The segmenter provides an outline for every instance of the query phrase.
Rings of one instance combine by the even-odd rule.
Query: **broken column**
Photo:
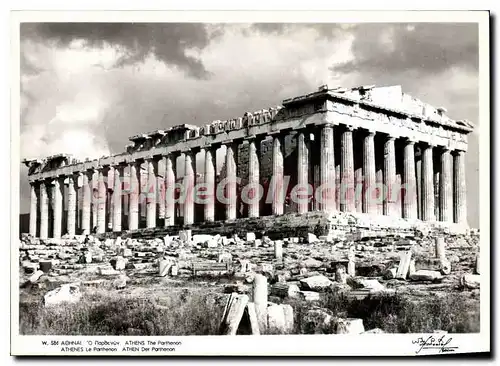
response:
[[[336,204],[335,199],[335,168],[334,145],[334,134],[333,125],[329,124],[326,124],[321,127],[320,136],[320,184],[323,188],[323,196],[319,206],[323,212],[328,212],[335,211]]]
[[[351,212],[355,211],[354,192],[354,166],[353,143],[353,126],[346,126],[341,136],[341,168],[340,207],[341,211],[346,212]]]
[[[377,205],[375,204],[375,200],[373,196],[376,182],[375,159],[375,152],[374,141],[375,131],[368,131],[364,138],[363,161],[363,165],[362,170],[364,174],[364,187],[362,199],[363,199],[362,203],[363,213],[376,214],[377,212]]]
[[[299,131],[297,138],[297,183],[300,188],[300,197],[297,198],[298,213],[302,214],[308,212],[308,199],[302,198],[304,195],[304,190],[307,190],[308,184],[309,162],[309,154],[304,131]]]
[[[76,194],[75,181],[73,175],[69,175],[67,178],[68,192],[68,200],[67,223],[67,232],[69,236],[74,236],[76,231],[76,212],[77,198]]]
[[[434,183],[433,160],[433,148],[430,144],[423,147],[422,160],[422,186],[421,190],[422,194],[422,221],[435,221],[434,210]]]
[[[267,329],[267,307],[268,299],[267,278],[259,273],[254,276],[253,287],[253,303],[255,304],[255,308],[259,325],[259,329],[262,331]]]
[[[282,215],[284,212],[284,169],[283,144],[284,140],[282,136],[278,135],[273,137],[273,157],[272,161],[273,167],[273,174],[271,182],[272,182],[273,186],[271,187],[273,195],[272,200],[272,215]]]
[[[146,159],[147,173],[147,182],[145,199],[146,199],[146,228],[152,228],[156,227],[156,197],[157,189],[156,166],[155,168],[156,163],[155,158],[151,157]]]
[[[279,261],[282,261],[283,257],[282,242],[281,240],[275,240],[274,243],[274,249],[275,259]]]
[[[30,215],[29,234],[34,237],[36,236],[37,228],[37,211],[38,199],[36,191],[36,183],[31,181],[30,186],[30,195],[31,199],[30,204]]]
[[[409,219],[417,219],[417,190],[416,177],[415,154],[415,141],[408,139],[405,141],[404,152],[403,179],[405,186],[403,201],[403,217]]]
[[[440,221],[449,222],[453,222],[453,186],[452,157],[449,149],[444,149],[441,154],[441,165],[440,188],[440,192],[439,196],[440,200]]]
[[[40,184],[40,239],[48,239],[48,209],[49,211],[48,203],[48,199],[47,184],[45,181],[41,181]]]

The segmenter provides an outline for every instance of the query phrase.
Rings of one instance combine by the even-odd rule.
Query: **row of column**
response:
[[[466,222],[464,151],[440,150],[441,167],[439,185],[439,202],[435,202],[433,155],[433,146],[424,144],[420,166],[416,167],[415,152],[415,141],[408,139],[404,140],[402,181],[406,186],[402,207],[402,217],[427,221]],[[124,165],[97,169],[97,196],[92,195],[92,185],[93,170],[81,173],[82,204],[81,213],[81,228],[83,233],[91,233],[91,211],[98,234],[106,231],[107,190],[105,169],[109,170],[107,175],[108,186],[113,188],[109,207],[113,231],[122,231],[122,194],[128,194],[128,230],[139,229],[140,167],[142,160],[129,165],[130,173],[130,188],[123,190]],[[336,178],[340,181],[341,192],[354,188],[355,178],[354,165],[353,129],[348,126],[335,126],[328,124],[319,129],[319,186],[331,188],[322,190],[325,198],[316,206],[322,211],[332,213],[339,207],[342,212],[355,212],[355,201],[353,197],[342,199],[337,207],[335,190]],[[157,215],[164,219],[164,226],[174,225],[175,213],[174,189],[176,178],[175,164],[178,154],[147,159],[146,226],[151,229],[157,225]],[[51,205],[53,213],[53,237],[61,237],[63,198],[62,179],[58,178],[51,181],[39,181],[39,197],[34,182],[31,187],[30,234],[36,235],[38,203],[40,207],[40,238],[48,237],[48,189],[51,189]],[[362,149],[362,173],[363,177],[362,212],[372,214],[379,213],[373,189],[378,181],[375,154],[375,131],[363,131],[363,146],[355,147]],[[284,132],[272,136],[272,215],[284,214]],[[401,204],[393,199],[392,188],[396,181],[396,160],[395,137],[384,135],[383,158],[383,183],[388,191],[387,198],[383,200],[382,215],[393,216],[399,213],[397,206]],[[228,182],[225,187],[225,216],[227,220],[237,219],[237,155],[239,141],[226,144],[225,171]],[[216,150],[219,146],[204,147],[204,182],[205,192],[208,197],[204,206],[204,221],[215,221]],[[183,225],[194,224],[195,193],[193,189],[196,183],[196,153],[200,150],[192,150],[184,153],[185,162],[184,185],[186,197],[183,206]],[[297,132],[297,186],[307,186],[309,182],[309,166],[311,158],[307,139],[311,131],[304,129]],[[256,194],[260,186],[260,147],[263,136],[248,138],[248,186],[244,188]],[[76,176],[69,176],[64,181],[68,188],[67,232],[71,235],[75,235],[77,191]],[[336,168],[334,142],[334,129],[340,133],[340,177],[336,177]],[[248,217],[260,217],[260,205],[258,200],[252,200],[248,205]],[[308,200],[298,200],[297,211],[302,214],[309,210]],[[439,205],[439,217],[435,217],[435,205]],[[157,191],[161,191],[160,202],[156,202]]]

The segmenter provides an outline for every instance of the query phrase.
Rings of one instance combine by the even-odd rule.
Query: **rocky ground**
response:
[[[479,279],[477,258],[479,250],[479,235],[426,235],[412,236],[382,235],[351,240],[336,240],[311,234],[305,236],[271,240],[266,237],[256,238],[255,234],[248,233],[242,238],[235,236],[229,238],[218,235],[192,235],[187,229],[174,236],[152,239],[122,238],[100,240],[91,236],[44,240],[22,236],[19,247],[20,269],[20,304],[36,303],[46,307],[78,302],[100,290],[105,290],[107,294],[136,299],[149,299],[159,306],[176,296],[185,297],[194,294],[210,300],[214,306],[223,308],[229,294],[246,294],[252,299],[255,276],[262,275],[267,279],[269,309],[276,304],[290,304],[294,312],[292,319],[269,319],[281,333],[301,332],[314,322],[313,333],[359,333],[367,331],[379,332],[381,329],[367,329],[373,322],[367,319],[350,319],[348,314],[336,313],[339,296],[366,305],[366,299],[402,297],[416,303],[458,297],[467,303],[466,308],[479,318]],[[317,324],[334,324],[319,331]]]

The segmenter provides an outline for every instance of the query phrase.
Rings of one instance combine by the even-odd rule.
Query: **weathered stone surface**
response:
[[[267,314],[268,328],[271,332],[281,334],[285,334],[290,333],[293,329],[293,308],[289,305],[279,305],[273,304],[267,307]]]
[[[331,281],[326,277],[322,275],[318,275],[316,276],[308,277],[308,278],[300,280],[300,287],[304,290],[319,291],[323,291],[330,287],[334,283]]]
[[[172,260],[168,259],[164,259],[159,261],[159,276],[164,277],[168,274],[171,268],[174,263]]]
[[[34,283],[38,281],[40,278],[40,277],[44,275],[44,272],[40,270],[38,270],[32,274],[28,280],[30,283]]]
[[[118,271],[126,269],[125,268],[128,260],[120,256],[118,256],[110,260],[110,263],[113,268],[114,269]]]
[[[256,236],[255,233],[251,232],[247,232],[249,233],[246,233],[246,241],[251,242],[251,241],[255,241],[256,240]]]
[[[117,289],[122,289],[126,287],[127,283],[128,276],[122,275],[121,276],[113,281],[113,286]]]
[[[445,258],[441,258],[440,263],[440,270],[441,274],[445,275],[449,275],[451,272],[451,262]]]
[[[75,303],[80,301],[82,295],[79,286],[76,284],[65,284],[53,290],[48,292],[44,297],[44,302],[45,306],[49,306],[58,305],[64,303]]]
[[[323,264],[322,262],[312,258],[308,258],[302,262],[301,265],[306,268],[318,268],[322,266]]]
[[[328,310],[324,309],[316,308],[318,309],[311,309],[306,312],[302,320],[304,325],[304,329],[307,334],[312,334],[331,333],[332,329],[332,324],[333,318]]]
[[[100,275],[107,276],[116,275],[120,273],[120,272],[111,267],[98,267],[98,274]]]
[[[367,279],[358,277],[352,278],[352,277],[347,280],[347,282],[352,288],[357,289],[361,288],[369,290],[371,294],[372,293],[380,292],[385,290],[385,286],[382,285],[378,280],[374,279]]]
[[[273,295],[281,297],[287,297],[294,298],[298,297],[300,291],[299,287],[295,284],[283,283],[276,283],[271,286],[271,295]]]
[[[411,259],[412,252],[410,251],[406,251],[408,252],[402,253],[400,263],[397,270],[396,274],[396,278],[399,279],[406,279],[407,276],[409,271]]]
[[[376,328],[369,330],[362,333],[360,334],[381,334],[385,333],[382,329],[378,328]]]
[[[192,230],[190,229],[188,230],[183,230],[179,231],[179,240],[182,242],[186,243],[190,243],[191,241],[192,234]]]
[[[336,333],[339,334],[360,334],[364,332],[363,320],[361,319],[349,318],[345,319],[338,319],[337,322],[337,329]]]
[[[460,282],[461,286],[466,287],[464,288],[475,289],[480,288],[480,275],[472,274],[465,274],[461,277]]]
[[[475,263],[475,274],[480,274],[480,255],[478,254],[476,254]]]
[[[431,281],[440,280],[442,277],[441,273],[437,271],[423,270],[418,270],[409,276],[409,278],[413,281]]]
[[[300,298],[305,301],[319,301],[320,299],[320,295],[318,292],[310,291],[302,291],[302,289],[299,293]]]
[[[316,243],[318,240],[317,236],[315,234],[309,233],[307,235],[307,243],[312,244],[312,243]]]

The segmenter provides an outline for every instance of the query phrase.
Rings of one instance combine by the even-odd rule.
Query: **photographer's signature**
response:
[[[435,350],[440,353],[453,352],[459,347],[450,345],[453,338],[446,335],[424,337],[420,337],[416,340],[412,340],[412,344],[415,344],[419,347],[415,354],[419,354],[423,350]]]

